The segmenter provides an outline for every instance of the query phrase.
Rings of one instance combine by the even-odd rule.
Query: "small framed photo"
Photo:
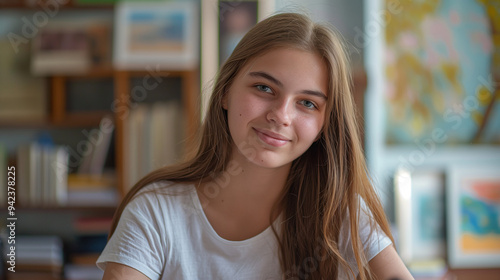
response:
[[[479,165],[470,166],[451,166],[448,171],[447,185],[448,239],[448,261],[451,268],[465,268],[472,267],[477,268],[500,267],[500,164],[494,165]]]
[[[396,220],[398,231],[398,241],[397,246],[403,261],[408,264],[423,261],[439,259],[444,261],[446,257],[445,222],[445,185],[444,172],[437,170],[425,169],[415,170],[411,172],[400,167],[395,174],[395,191],[396,213]]]
[[[201,16],[202,22],[201,43],[201,70],[202,94],[201,105],[202,116],[205,114],[210,96],[211,89],[214,80],[221,65],[225,62],[244,35],[258,22],[266,18],[275,12],[275,1],[261,0],[203,0],[201,3]]]
[[[116,68],[128,70],[143,70],[147,67],[165,70],[189,70],[199,66],[199,35],[198,10],[196,4],[191,1],[175,2],[129,2],[123,1],[116,5],[115,16],[115,30],[113,63]]]
[[[258,21],[258,1],[242,1],[240,0],[236,1],[219,1],[219,6],[221,7],[219,10],[219,51],[218,55],[219,59],[219,65],[223,64],[231,54],[236,46],[243,37]]]

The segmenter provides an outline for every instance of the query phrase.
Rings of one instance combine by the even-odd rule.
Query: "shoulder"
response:
[[[175,182],[163,180],[159,181],[146,185],[142,189],[138,191],[135,197],[145,194],[149,193],[156,194],[181,194],[186,193],[186,194],[194,189],[193,183]]]
[[[360,197],[359,201],[357,214],[358,236],[360,241],[367,261],[369,261],[387,247],[393,243],[380,227],[374,218],[369,208],[366,204]],[[357,274],[358,271],[355,256],[352,245],[351,222],[350,215],[348,212],[343,220],[339,240],[339,248],[349,264]]]
[[[185,209],[184,205],[192,205],[192,194],[196,191],[193,184],[187,183],[177,183],[169,181],[158,181],[145,186],[134,195],[125,208],[124,212],[132,212],[138,214],[142,214],[147,216],[151,216],[175,210],[180,207]]]
[[[176,198],[190,197],[195,190],[194,185],[190,183],[179,183],[168,181],[158,181],[145,186],[137,192],[131,200],[132,201],[139,199],[152,200],[157,200],[164,201],[169,198],[178,197]]]
[[[383,243],[388,240],[391,244],[390,238],[386,235],[377,222],[373,216],[372,212],[363,199],[359,196],[357,214],[358,235],[366,249],[367,245],[375,243],[378,241],[384,241]],[[351,243],[350,222],[351,224],[350,214],[348,210],[347,213],[343,220],[341,232],[341,238],[345,238],[345,242]]]

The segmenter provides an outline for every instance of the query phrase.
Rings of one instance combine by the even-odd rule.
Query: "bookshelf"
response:
[[[184,148],[187,152],[192,147],[195,134],[199,126],[199,109],[197,99],[199,95],[198,79],[199,75],[197,70],[192,71],[166,71],[158,72],[157,75],[161,77],[180,78],[182,82],[181,88],[182,92],[183,116],[186,126]],[[120,111],[120,113],[115,115],[116,131],[117,135],[116,144],[117,158],[116,156],[117,170],[117,185],[122,195],[126,193],[126,189],[124,178],[125,167],[131,160],[129,154],[125,152],[129,139],[122,137],[130,133],[125,125],[125,116],[129,115],[128,106],[125,111]],[[129,94],[131,91],[129,80],[134,77],[140,77],[149,74],[141,71],[115,71],[115,96],[116,100],[122,100],[126,104],[131,104]]]
[[[82,131],[98,130],[104,118],[111,117],[114,125],[106,161],[107,175],[112,177],[112,188],[118,194],[116,203],[44,203],[32,204],[16,202],[16,216],[19,222],[15,233],[21,237],[57,236],[61,238],[64,249],[64,266],[62,272],[60,267],[35,267],[23,266],[27,269],[21,273],[7,273],[8,279],[66,279],[63,275],[67,267],[75,275],[95,270],[94,260],[96,254],[80,254],[76,245],[86,242],[92,244],[101,242],[109,230],[106,225],[114,213],[118,202],[132,185],[125,178],[134,159],[130,151],[130,118],[136,104],[175,100],[178,105],[184,128],[182,132],[182,150],[189,151],[192,147],[195,135],[199,127],[199,68],[155,71],[153,78],[149,71],[133,71],[112,68],[110,60],[81,72],[63,72],[40,76],[40,92],[44,92],[44,113],[36,117],[24,118],[0,116],[0,161],[0,165],[15,166],[18,172],[18,147],[37,140],[40,133],[52,134],[55,145],[73,147],[83,140]],[[10,14],[18,23],[22,17],[31,20],[34,14],[43,10],[43,5],[50,2],[45,0],[0,0],[0,17]],[[113,1],[107,1],[103,4],[90,0],[67,1],[58,7],[58,16],[67,13],[89,14],[95,17],[94,12],[112,15],[114,6]],[[148,94],[157,95],[155,100],[136,100],[132,93],[137,83],[142,81],[148,76],[153,79],[160,78],[164,81],[157,89],[148,89]],[[30,53],[30,45],[20,45],[21,50],[20,54],[13,54],[11,65],[21,60],[25,63]],[[83,109],[82,98],[86,94],[91,98],[107,100],[100,105]],[[4,226],[7,214],[5,202],[6,198],[0,194],[1,219],[0,225]],[[12,48],[8,40],[3,40],[3,50],[0,31],[0,50],[4,51],[0,61],[0,67],[6,51],[12,52]],[[0,76],[11,70],[7,66],[0,70]],[[77,173],[78,167],[72,166],[69,173]],[[29,67],[23,64],[23,71],[29,74]],[[27,175],[20,171],[18,177]],[[0,237],[5,237],[5,232],[0,232]],[[22,194],[17,190],[17,199]],[[102,86],[102,90],[91,90]],[[36,243],[43,239],[32,239]],[[17,34],[21,34],[19,30],[13,30]],[[53,250],[59,250],[58,244]],[[8,143],[2,143],[6,138]]]
[[[125,185],[124,178],[126,172],[126,166],[130,159],[127,149],[128,133],[126,124],[131,104],[130,97],[131,79],[141,79],[146,73],[138,71],[122,71],[110,69],[105,71],[95,72],[88,75],[52,76],[47,78],[50,82],[49,100],[50,108],[47,119],[28,121],[18,121],[0,122],[0,131],[7,129],[11,131],[18,131],[34,129],[43,131],[49,129],[56,129],[60,130],[90,128],[98,126],[102,118],[111,113],[114,119],[115,131],[114,140],[115,182],[115,187],[120,197],[124,196],[129,186]],[[43,231],[39,230],[42,225],[36,224],[30,221],[51,219],[72,220],[80,216],[101,217],[112,217],[115,207],[111,205],[73,205],[69,204],[63,206],[51,205],[23,206],[19,204],[17,215],[21,221],[32,224],[24,228],[19,228],[17,233],[64,235],[66,240],[76,233],[64,233],[54,225],[50,225]],[[124,104],[130,104],[122,107],[120,111],[74,112],[66,111],[67,85],[72,79],[81,79],[86,80],[103,77],[112,79],[114,85],[113,100],[125,100]],[[189,150],[190,146],[199,125],[197,102],[198,88],[197,84],[198,74],[197,70],[190,71],[167,71],[159,73],[162,77],[177,78],[181,80],[182,114],[187,123],[185,134],[184,150]],[[73,260],[81,260],[86,258],[69,256],[66,263],[74,266]],[[27,278],[15,278],[18,279],[40,279],[41,275],[36,275],[26,272]],[[90,255],[85,264],[91,269],[90,260],[97,255]],[[24,274],[17,274],[18,277]]]
[[[116,186],[122,198],[126,193],[127,188],[123,179],[125,167],[130,160],[125,147],[128,140],[126,136],[129,132],[125,124],[130,113],[130,107],[135,101],[130,97],[131,87],[130,80],[133,78],[141,78],[151,74],[145,71],[128,71],[108,69],[97,69],[86,75],[56,76],[50,77],[52,89],[50,120],[47,124],[59,127],[74,127],[97,126],[103,117],[112,113],[114,117],[115,129],[115,138],[116,185]],[[66,111],[66,84],[69,79],[81,79],[102,78],[112,77],[114,86],[114,101],[117,104],[109,111],[103,111],[79,113],[71,112]],[[155,73],[158,77],[167,78],[179,78],[181,81],[182,114],[186,124],[184,149],[189,150],[192,146],[194,137],[199,126],[199,108],[197,103],[199,94],[198,77],[198,69],[193,70],[171,71],[162,71]],[[30,124],[24,124],[25,127]]]
[[[101,120],[106,116],[112,116],[114,121],[114,143],[110,146],[114,148],[115,175],[116,181],[115,186],[120,196],[124,196],[130,186],[126,186],[122,176],[126,173],[125,169],[130,160],[127,149],[129,140],[126,135],[131,134],[126,125],[130,112],[130,107],[136,102],[131,99],[131,79],[140,79],[149,73],[138,71],[105,70],[107,71],[94,72],[88,75],[49,76],[50,83],[49,98],[50,109],[45,119],[27,120],[7,120],[0,121],[0,130],[17,131],[35,129],[42,131],[53,129],[59,130],[93,128],[98,127]],[[92,78],[111,78],[114,84],[113,101],[119,104],[107,111],[83,111],[72,112],[67,110],[67,85],[71,80],[80,79],[91,82]],[[189,71],[164,71],[158,72],[158,76],[170,79],[179,79],[181,83],[181,92],[182,116],[186,124],[183,145],[186,151],[190,149],[196,132],[199,126],[199,120],[197,100],[198,92],[198,70]],[[11,158],[11,162],[18,161]]]

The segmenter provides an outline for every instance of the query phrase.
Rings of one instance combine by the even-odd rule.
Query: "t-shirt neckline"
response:
[[[254,236],[244,240],[238,241],[229,240],[222,237],[217,233],[209,221],[202,207],[201,202],[198,196],[196,188],[194,185],[192,185],[191,196],[194,208],[198,211],[198,217],[200,218],[201,222],[206,228],[209,234],[215,239],[219,241],[228,245],[235,246],[245,246],[250,244],[254,244],[262,239],[267,239],[273,237],[274,234],[272,230],[271,226],[269,226],[264,230],[258,234]],[[274,221],[274,225],[277,231],[278,220],[280,220],[280,216]]]

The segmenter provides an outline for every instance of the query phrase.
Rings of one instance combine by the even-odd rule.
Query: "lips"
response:
[[[267,144],[271,146],[277,147],[281,147],[291,141],[290,140],[282,135],[266,130],[253,128],[260,140]]]

